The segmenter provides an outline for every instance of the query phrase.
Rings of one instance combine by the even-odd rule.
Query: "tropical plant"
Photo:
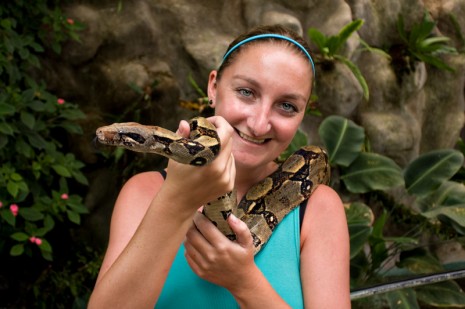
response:
[[[463,165],[464,155],[459,151],[452,149],[438,150],[423,154],[411,162],[405,169],[401,169],[395,162],[384,156],[364,151],[365,138],[364,129],[350,120],[337,116],[330,116],[323,121],[319,129],[321,139],[328,151],[330,161],[337,179],[332,180],[334,185],[347,202],[346,207],[351,243],[351,272],[352,288],[359,288],[365,285],[384,283],[400,278],[426,272],[441,272],[453,265],[442,265],[427,245],[421,242],[421,238],[427,235],[445,239],[452,236],[463,236],[465,228],[465,209],[463,204],[465,193],[465,185],[450,180]],[[399,290],[353,302],[355,307],[368,307],[417,308],[422,303],[432,306],[455,306],[465,303],[465,295],[454,281],[427,286]],[[386,234],[389,226],[396,226],[396,233]],[[405,200],[413,201],[406,204]]]
[[[455,70],[448,65],[439,57],[444,54],[457,54],[457,50],[453,47],[449,45],[450,38],[443,36],[437,36],[433,34],[433,31],[436,26],[436,22],[428,18],[426,12],[421,22],[412,26],[412,27],[408,32],[406,29],[403,16],[399,14],[397,25],[398,32],[403,44],[401,47],[401,55],[405,58],[407,62],[414,61],[421,61],[444,70],[453,71]],[[412,67],[411,63],[407,63],[407,66]]]
[[[78,40],[78,31],[84,27],[79,22],[65,16],[59,7],[59,1],[25,1],[20,0],[4,2],[0,7],[0,160],[2,164],[0,168],[0,257],[2,264],[0,276],[4,282],[8,282],[0,300],[0,307],[24,306],[8,303],[17,292],[23,301],[30,295],[33,284],[44,268],[49,268],[59,255],[56,248],[72,238],[71,233],[81,222],[81,215],[88,212],[79,193],[88,183],[82,171],[84,164],[77,159],[74,154],[67,150],[67,138],[73,134],[81,134],[82,130],[77,121],[85,116],[78,106],[48,91],[46,84],[39,77],[40,65],[39,55],[46,53],[60,53],[63,42],[73,39]],[[43,271],[41,280],[47,280]],[[73,246],[68,241],[67,246]]]
[[[348,67],[354,75],[362,88],[365,100],[369,98],[369,90],[365,79],[356,64],[340,53],[346,42],[352,34],[362,27],[364,21],[360,19],[356,19],[343,27],[337,35],[327,36],[315,28],[309,28],[307,34],[311,41],[315,44],[319,51],[319,53],[314,61],[321,62],[327,62],[340,61]]]
[[[60,52],[60,43],[67,38],[76,38],[77,24],[70,19],[64,19],[57,9],[49,11],[43,2],[36,2],[35,9],[43,14],[40,20],[35,19],[27,21],[33,24],[42,21],[44,30],[37,34],[34,28],[27,27],[16,11],[26,9],[20,4],[2,6],[0,25],[1,36],[0,55],[0,85],[3,90],[0,94],[0,160],[4,162],[0,170],[0,200],[3,206],[0,210],[0,219],[10,227],[1,229],[14,242],[3,240],[2,244],[13,244],[9,254],[16,256],[25,253],[31,256],[33,246],[38,246],[43,257],[52,260],[52,248],[45,235],[54,228],[55,221],[69,220],[79,225],[81,213],[87,213],[80,197],[69,192],[69,181],[74,180],[82,184],[87,184],[87,180],[80,170],[83,166],[72,153],[61,153],[62,143],[59,138],[65,131],[72,134],[81,133],[81,128],[74,122],[84,116],[77,106],[53,95],[47,91],[44,83],[35,81],[30,72],[32,68],[40,66],[37,54],[44,51],[47,45],[57,52]]]

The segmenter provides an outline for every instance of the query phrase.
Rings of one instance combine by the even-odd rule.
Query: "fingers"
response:
[[[176,132],[179,135],[185,138],[188,138],[189,136],[190,131],[190,127],[188,122],[184,120],[181,120],[179,124],[178,128]]]
[[[226,145],[227,144],[228,144],[231,137],[234,131],[233,127],[222,117],[220,116],[213,116],[208,118],[208,122],[209,120],[216,128],[222,144]]]
[[[232,214],[228,217],[227,221],[231,229],[236,235],[236,240],[237,244],[238,244],[244,248],[249,248],[253,247],[253,240],[249,229],[245,223]]]
[[[221,177],[216,177],[217,181],[222,183],[228,187],[227,191],[231,191],[233,189],[236,175],[235,164],[234,158],[232,154],[232,142],[231,138],[234,130],[231,126],[223,117],[219,116],[214,116],[207,119],[216,127],[219,138],[221,142],[221,151],[219,155],[216,159],[216,163],[225,168],[221,172]]]
[[[186,236],[185,247],[185,257],[192,270],[200,277],[213,283],[226,287],[237,284],[243,278],[248,275],[250,267],[254,265],[254,249],[251,235],[245,223],[233,216],[228,219],[230,226],[237,233],[238,241],[231,241],[225,236],[205,217],[201,214],[197,214],[194,218],[194,224],[188,232]],[[243,265],[244,272],[238,272],[237,265]]]
[[[206,216],[201,213],[197,213],[194,217],[193,221],[194,223],[194,228],[196,229],[196,233],[194,232],[187,237],[191,236],[190,240],[191,240],[192,244],[197,246],[197,248],[201,246],[205,248],[209,246],[212,246],[222,241],[227,240],[229,241],[218,229]]]
[[[189,231],[186,237],[189,244],[201,252],[205,252],[212,247],[216,248],[217,250],[222,248],[227,245],[230,245],[230,240],[220,232],[212,222],[201,213],[197,213],[194,217],[194,225]],[[228,217],[227,221],[231,229],[236,235],[236,243],[244,248],[253,248],[253,240],[249,229],[245,223],[232,214]]]
[[[229,240],[218,230],[214,224],[201,213],[197,212],[194,218],[194,223],[188,231],[186,235],[186,239],[184,243],[185,249],[186,249],[185,254],[186,259],[195,273],[199,274],[201,271],[209,268],[209,264],[214,262],[217,257],[216,252],[216,247],[221,247],[218,244]]]

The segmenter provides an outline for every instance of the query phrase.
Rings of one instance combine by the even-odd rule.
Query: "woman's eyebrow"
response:
[[[291,93],[283,95],[283,98],[291,99],[296,100],[300,100],[304,102],[307,102],[307,98],[303,95],[295,93]]]
[[[254,86],[260,86],[259,82],[254,79],[251,78],[247,76],[239,74],[232,76],[232,79],[235,80],[242,80],[247,82],[253,85]]]
[[[260,83],[256,80],[249,77],[245,75],[239,74],[232,76],[232,80],[238,80],[245,81],[255,87],[260,88]],[[296,100],[304,102],[306,104],[308,100],[305,95],[298,93],[286,93],[281,96],[281,97],[287,99]]]

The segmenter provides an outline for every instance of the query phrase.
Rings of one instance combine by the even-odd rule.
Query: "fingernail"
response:
[[[231,215],[229,217],[232,222],[233,223],[237,223],[238,222],[238,218],[233,214],[229,214]]]

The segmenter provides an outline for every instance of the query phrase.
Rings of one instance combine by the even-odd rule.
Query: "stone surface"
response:
[[[299,0],[295,1],[275,0],[188,1],[182,0],[101,1],[85,0],[64,7],[68,16],[85,24],[80,41],[66,44],[60,57],[47,55],[42,59],[43,69],[40,73],[53,92],[69,101],[77,102],[89,116],[82,124],[86,132],[82,137],[73,137],[79,158],[92,167],[100,168],[102,160],[90,142],[97,126],[117,121],[137,121],[175,129],[179,120],[191,117],[196,113],[180,108],[180,100],[194,101],[202,95],[193,85],[192,80],[204,91],[209,72],[218,67],[229,42],[238,34],[251,27],[262,24],[281,23],[307,36],[307,30],[312,26],[327,35],[336,35],[344,25],[357,18],[365,20],[363,27],[348,40],[340,53],[357,65],[366,79],[370,90],[370,100],[363,100],[361,90],[352,73],[339,62],[328,67],[318,64],[316,95],[324,117],[333,114],[345,116],[364,126],[374,150],[390,157],[403,166],[422,152],[440,148],[453,147],[464,124],[464,103],[465,55],[444,58],[456,71],[448,72],[417,62],[404,72],[393,66],[393,60],[374,52],[363,51],[359,38],[372,46],[386,51],[401,40],[396,28],[399,13],[403,15],[407,29],[422,19],[427,10],[437,22],[436,34],[450,36],[455,47],[463,50],[465,43],[465,1],[459,0],[345,0]],[[322,118],[307,116],[301,128],[308,132],[310,142],[319,143],[316,130]],[[104,201],[90,193],[85,203],[111,209],[115,195],[111,195]],[[95,175],[91,178],[100,183],[103,176]],[[319,52],[313,44],[315,59]],[[102,170],[102,175],[113,176]],[[97,214],[109,211],[95,210]],[[140,158],[152,162],[151,158]]]

